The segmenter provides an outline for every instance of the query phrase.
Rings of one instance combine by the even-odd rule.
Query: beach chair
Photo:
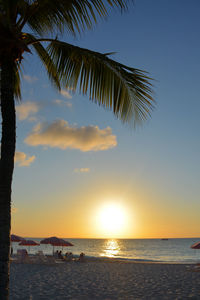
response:
[[[44,263],[48,263],[48,259],[47,259],[46,255],[44,255],[43,251],[39,250],[36,254],[35,256],[36,260],[36,262]]]
[[[56,261],[55,257],[51,255],[47,255],[46,257],[48,265],[49,264],[55,264],[56,262]]]
[[[17,262],[24,263],[29,261],[29,258],[28,253],[26,249],[18,249],[17,252]]]
[[[190,272],[200,272],[200,263],[194,263],[196,264],[192,264],[186,265],[186,270]]]
[[[65,263],[65,260],[63,259],[55,259],[55,263],[60,264]]]
[[[189,271],[196,272],[200,272],[200,263],[196,263],[196,264],[188,266],[187,267],[188,272]]]

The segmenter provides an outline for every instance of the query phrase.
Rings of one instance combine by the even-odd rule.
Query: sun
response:
[[[127,215],[124,208],[119,204],[114,203],[110,203],[102,206],[99,211],[97,216],[98,226],[102,234],[106,235],[110,237],[115,237],[124,233],[125,226],[127,221]]]

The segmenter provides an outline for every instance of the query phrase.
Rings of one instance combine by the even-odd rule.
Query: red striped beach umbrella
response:
[[[29,253],[30,251],[30,247],[33,246],[39,246],[40,244],[32,240],[24,240],[20,242],[19,245],[22,246],[29,246]]]
[[[53,254],[54,252],[54,246],[64,247],[73,246],[73,244],[67,241],[66,241],[63,239],[55,237],[49,237],[51,238],[47,238],[40,241],[40,244],[49,244],[53,246]]]
[[[25,240],[25,239],[19,236],[12,234],[11,235],[11,242],[20,242]]]
[[[24,240],[20,242],[19,245],[26,246],[39,246],[40,244],[32,240]]]
[[[13,244],[12,243],[15,243],[13,242],[18,243],[25,240],[25,239],[19,236],[12,234],[11,235],[10,240],[11,240],[11,244],[10,253],[12,256],[13,252]]]
[[[200,249],[200,242],[197,242],[190,247],[193,249]]]

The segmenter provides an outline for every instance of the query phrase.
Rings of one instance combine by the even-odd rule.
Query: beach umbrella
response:
[[[10,252],[11,256],[13,253],[13,244],[12,243],[16,242],[17,243],[21,242],[21,241],[25,240],[25,239],[19,236],[12,234],[11,233],[10,241],[11,239],[11,245]]]
[[[53,254],[54,252],[54,246],[59,246],[64,247],[73,246],[73,244],[67,241],[66,241],[63,239],[55,237],[50,237],[45,239],[44,239],[40,241],[40,244],[49,244],[53,246]]]
[[[63,239],[55,237],[49,237],[51,238],[47,238],[40,241],[40,244],[50,244],[56,246],[73,246],[73,244],[67,241],[66,241]]]
[[[30,252],[30,247],[33,246],[39,246],[40,244],[32,240],[24,240],[20,242],[19,245],[22,246],[29,246],[29,250]]]
[[[19,236],[12,234],[11,235],[11,242],[20,242],[25,240],[25,239]]]
[[[190,248],[195,249],[200,249],[200,242],[197,242],[190,247]]]

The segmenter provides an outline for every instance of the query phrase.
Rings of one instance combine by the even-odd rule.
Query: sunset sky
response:
[[[108,19],[100,21],[96,27],[76,39],[66,35],[61,39],[75,45],[104,53],[116,51],[112,58],[130,66],[148,71],[154,82],[154,94],[157,104],[151,118],[141,127],[133,129],[117,120],[110,111],[106,111],[90,101],[88,97],[63,89],[60,94],[51,86],[45,71],[36,56],[29,54],[23,58],[24,75],[22,87],[22,102],[17,105],[17,136],[16,159],[12,197],[12,233],[24,236],[37,237],[56,236],[70,238],[103,238],[107,237],[124,238],[200,237],[200,156],[200,120],[199,116],[200,106],[199,94],[200,70],[200,0],[174,0],[169,1],[151,0],[136,0],[134,6],[130,4],[129,11],[122,15],[116,10],[112,11]],[[111,224],[107,224],[109,212]],[[117,216],[118,224],[113,215]]]

